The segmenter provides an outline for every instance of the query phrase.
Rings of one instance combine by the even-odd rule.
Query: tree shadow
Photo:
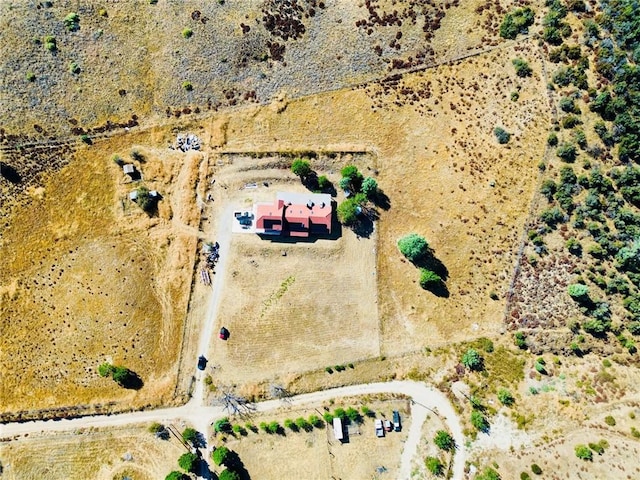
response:
[[[391,205],[390,198],[379,188],[373,196],[372,195],[371,201],[378,207],[386,211],[390,209]]]
[[[202,432],[196,432],[196,437],[193,442],[194,447],[199,448],[206,448],[207,444],[206,437]]]
[[[124,377],[120,382],[118,382],[121,387],[128,389],[137,390],[141,389],[144,385],[142,378],[135,372],[128,370],[127,374]]]
[[[251,477],[249,473],[246,469],[242,461],[239,456],[235,451],[231,450],[228,455],[225,461],[225,466],[231,470],[237,472],[241,480],[251,480]]]
[[[433,251],[429,251],[429,253],[423,257],[413,262],[415,266],[421,269],[429,270],[437,274],[441,279],[441,281],[430,285],[424,289],[429,291],[435,295],[442,298],[447,298],[451,295],[446,285],[446,282],[449,276],[448,270],[444,263],[433,254]]]
[[[21,176],[17,170],[13,167],[0,161],[0,175],[11,183],[16,184],[20,183],[22,180]]]

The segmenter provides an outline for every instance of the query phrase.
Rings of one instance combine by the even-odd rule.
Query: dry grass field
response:
[[[3,478],[14,480],[58,479],[85,480],[89,478],[97,480],[122,480],[127,477],[133,480],[154,480],[162,478],[177,467],[177,459],[185,450],[175,437],[165,441],[154,437],[144,426],[97,430],[80,430],[66,434],[44,435],[36,435],[3,444],[0,449],[4,469]]]
[[[269,479],[286,478],[310,478],[319,479],[342,478],[348,479],[369,478],[395,478],[399,467],[399,459],[411,420],[406,401],[371,397],[372,398],[340,399],[324,408],[294,410],[288,409],[268,416],[252,418],[251,422],[257,425],[263,421],[269,422],[276,420],[282,425],[285,419],[307,418],[311,415],[318,415],[326,409],[332,411],[339,407],[345,408],[352,406],[358,408],[365,404],[376,414],[377,418],[392,418],[392,410],[399,410],[402,416],[403,428],[401,432],[388,432],[384,438],[376,438],[374,430],[374,419],[365,417],[363,424],[348,426],[348,442],[341,443],[334,438],[332,427],[325,427],[308,432],[293,432],[286,430],[285,435],[268,435],[261,431],[257,434],[249,432],[247,436],[230,439],[225,443],[228,448],[237,452],[251,478]],[[385,467],[387,471],[377,476],[376,467]]]
[[[538,177],[537,164],[545,150],[538,140],[546,128],[548,111],[536,48],[524,43],[518,50],[504,48],[450,65],[403,77],[402,85],[375,85],[360,89],[339,91],[288,102],[275,108],[252,108],[228,118],[225,124],[224,148],[233,151],[360,150],[376,152],[379,184],[390,199],[391,210],[381,213],[378,232],[378,288],[383,354],[393,354],[477,336],[485,332],[496,332],[501,326],[504,303],[490,299],[491,290],[502,296],[508,287],[523,232],[516,226],[524,224]],[[437,297],[419,288],[417,270],[403,260],[396,247],[398,237],[414,231],[423,234],[433,247],[436,256],[448,270],[448,298]],[[520,80],[511,67],[511,59],[518,55],[527,57],[536,72],[532,79]],[[509,145],[499,146],[492,133],[495,125],[502,125],[514,135]],[[430,92],[415,103],[407,92],[425,91]],[[510,101],[510,93],[520,89],[519,102]],[[220,126],[216,123],[211,128],[219,138]]]
[[[196,187],[202,156],[177,153],[152,147],[159,139],[152,133],[106,141],[79,150],[62,170],[43,181],[42,186],[29,189],[30,198],[12,212],[2,233],[1,251],[4,260],[0,266],[0,308],[3,332],[0,359],[3,380],[1,394],[2,413],[126,400],[128,408],[169,400],[173,392],[174,374],[170,374],[179,353],[179,343],[191,282],[191,275],[197,237],[194,233],[199,217],[193,194],[185,196],[185,192]],[[141,377],[145,385],[139,392],[125,390],[97,375],[96,367],[106,360],[128,367]],[[128,199],[128,192],[143,184],[162,193],[158,216],[150,217]],[[110,159],[115,152],[129,162],[133,149],[143,153],[144,163],[134,162],[143,175],[143,180],[134,184],[127,180],[120,167]]]

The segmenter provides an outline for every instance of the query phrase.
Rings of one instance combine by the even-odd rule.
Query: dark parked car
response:
[[[200,370],[204,370],[206,366],[207,362],[207,360],[202,354],[200,357],[199,355],[197,367]]]
[[[229,338],[230,332],[224,327],[223,326],[220,330],[219,334],[219,338],[223,340],[227,340]]]
[[[393,419],[394,429],[397,433],[398,432],[401,430],[400,415],[398,411],[393,411]]]

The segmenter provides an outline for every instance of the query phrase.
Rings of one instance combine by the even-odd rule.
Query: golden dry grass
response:
[[[50,435],[36,435],[3,444],[0,450],[4,469],[2,477],[12,480],[60,479],[79,480],[93,479],[98,480],[120,480],[126,476],[134,480],[152,480],[163,478],[171,471],[177,469],[177,459],[186,450],[174,437],[167,441],[157,439],[142,426],[99,430],[79,430],[71,433]],[[124,457],[127,453],[131,454],[131,461],[125,461]]]
[[[178,155],[144,150],[136,141],[147,142],[149,137],[143,135],[125,140],[116,138],[78,151],[65,168],[46,179],[30,201],[14,210],[3,233],[2,253],[4,260],[0,266],[1,290],[2,345],[0,358],[3,380],[1,396],[3,412],[88,404],[127,399],[128,407],[169,400],[175,378],[170,374],[180,348],[179,338],[186,309],[196,239],[190,228],[197,224],[193,202],[172,195],[172,188],[181,189],[193,188],[197,180],[199,160],[185,161]],[[164,193],[160,217],[150,218],[127,199],[127,193],[138,185],[125,182],[120,168],[109,159],[115,151],[126,158],[133,146],[145,153],[146,163],[137,166],[146,175],[143,183]],[[98,377],[96,367],[105,360],[128,367],[142,377],[145,387],[137,393],[119,388],[112,382]],[[174,175],[178,177],[173,187],[168,183]]]

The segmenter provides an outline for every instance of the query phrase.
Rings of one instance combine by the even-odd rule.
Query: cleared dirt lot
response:
[[[336,238],[301,241],[261,239],[257,234],[232,234],[230,252],[225,271],[216,273],[217,288],[223,288],[220,311],[216,320],[216,332],[222,324],[231,331],[231,337],[225,342],[214,340],[210,354],[211,363],[216,366],[215,382],[226,384],[265,381],[277,375],[286,375],[376,356],[379,352],[376,292],[375,242],[373,238],[360,238],[334,224]],[[307,191],[287,168],[289,160],[284,160],[285,168],[273,168],[269,159],[252,164],[244,158],[216,169],[213,208],[217,213],[231,209],[246,210],[256,201],[273,201],[277,191],[300,192]],[[312,162],[318,173],[336,177],[335,172],[321,170],[321,164]],[[211,234],[213,240],[216,230],[232,228],[230,224],[222,224],[218,222]],[[239,190],[242,185],[254,182],[258,187]],[[354,161],[349,155],[343,162]]]

